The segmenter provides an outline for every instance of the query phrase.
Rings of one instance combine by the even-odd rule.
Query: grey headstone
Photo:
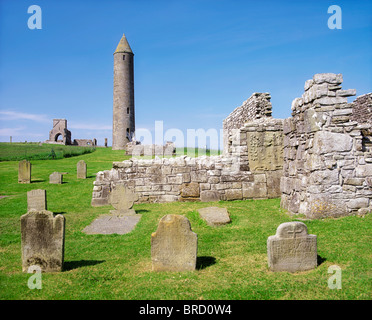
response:
[[[26,160],[23,160],[19,162],[18,179],[18,183],[31,183],[31,164],[30,162]]]
[[[80,160],[77,164],[77,179],[86,179],[87,177],[87,166],[84,160]]]
[[[268,261],[268,266],[271,271],[283,271],[294,272],[310,270],[317,267],[317,235],[308,234],[306,225],[301,222],[288,222],[282,224],[278,227],[275,235],[268,237],[267,243]]]
[[[213,226],[219,226],[224,225],[231,222],[231,220],[228,212],[226,208],[212,207],[209,207],[205,208],[197,209],[201,217],[206,221],[208,225]]]
[[[190,222],[185,216],[171,214],[163,217],[160,221],[156,232],[153,233],[151,237],[151,244],[152,266],[153,271],[192,271],[196,269],[197,247],[197,233],[192,232]]]
[[[51,211],[31,211],[21,217],[21,240],[22,262],[22,268],[23,272],[27,272],[28,268],[35,265],[40,267],[42,272],[58,272],[63,270],[64,250],[65,218],[59,214],[55,216]]]
[[[111,210],[110,213],[117,215],[131,215],[135,214],[135,210],[133,209],[132,208],[135,201],[138,200],[138,195],[134,193],[129,189],[123,185],[121,184],[117,184],[110,194],[109,198],[110,204],[117,210]]]
[[[53,172],[49,177],[49,183],[54,184],[62,184],[63,182],[63,174],[58,172]]]
[[[41,211],[47,210],[46,190],[38,189],[34,190],[32,190],[27,192],[27,209],[28,211],[32,210]]]

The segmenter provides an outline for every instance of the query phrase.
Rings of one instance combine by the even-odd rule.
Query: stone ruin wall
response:
[[[334,217],[355,214],[364,214],[372,210],[372,168],[371,117],[365,117],[367,111],[363,111],[365,121],[358,123],[356,117],[365,106],[365,102],[370,94],[358,98],[356,103],[347,104],[347,97],[355,95],[355,89],[342,90],[341,85],[343,80],[341,74],[317,74],[305,83],[305,91],[301,98],[294,99],[292,106],[292,117],[284,120],[284,157],[283,176],[281,180],[281,206],[291,212],[304,214],[309,218],[316,218],[330,216]]]
[[[367,123],[372,126],[372,93],[369,93],[358,97],[351,105],[352,105],[352,119],[353,121],[357,121],[359,123]]]
[[[269,93],[255,93],[224,120],[224,154],[219,156],[191,158],[186,156],[181,157],[146,160],[132,158],[123,162],[115,162],[112,169],[98,173],[93,189],[92,206],[108,205],[108,196],[117,183],[127,185],[139,194],[139,202],[204,201],[253,199],[273,198],[281,196],[281,206],[294,214],[302,213],[311,218],[357,214],[363,214],[372,210],[372,181],[371,94],[360,96],[351,104],[347,104],[347,97],[355,95],[355,90],[341,90],[342,74],[317,74],[305,83],[305,92],[301,98],[296,98],[292,104],[292,117],[284,120],[272,119],[270,97]]]
[[[92,201],[93,206],[107,205],[109,201],[109,194],[117,184],[124,184],[136,192],[139,196],[137,203],[150,202],[195,201],[208,201],[274,198],[281,196],[279,187],[282,167],[283,134],[282,120],[275,120],[271,118],[271,106],[269,93],[255,93],[240,107],[235,109],[224,122],[224,130],[227,123],[231,129],[225,136],[229,146],[222,156],[205,156],[194,158],[183,156],[175,158],[158,158],[145,160],[133,158],[122,162],[114,162],[111,170],[98,172],[93,188]],[[249,113],[244,119],[240,118],[247,112]]]
[[[223,122],[223,130],[224,138],[223,136],[224,146],[224,154],[228,154],[231,147],[231,140],[230,138],[233,132],[233,130],[242,128],[245,123],[261,119],[270,119],[272,112],[272,106],[270,101],[271,97],[269,93],[253,93],[251,96],[232,112],[229,115]]]

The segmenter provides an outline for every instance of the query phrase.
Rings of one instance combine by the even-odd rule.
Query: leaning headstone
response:
[[[163,217],[160,221],[156,232],[152,234],[151,239],[152,271],[192,271],[196,269],[197,247],[197,233],[192,232],[190,223],[188,219],[181,215],[170,214]]]
[[[42,272],[57,272],[62,271],[64,258],[64,248],[65,218],[59,214],[55,216],[51,211],[40,211],[32,210],[21,217],[21,239],[22,261],[22,268],[23,272],[27,272],[30,266],[39,266]]]
[[[271,271],[284,271],[293,272],[310,270],[317,267],[317,235],[308,234],[307,227],[303,222],[288,222],[282,224],[278,227],[275,235],[268,237],[267,243],[268,261],[268,266]]]
[[[18,183],[31,183],[31,164],[30,162],[26,160],[23,160],[19,162],[18,179]]]
[[[47,210],[46,190],[38,189],[34,190],[32,190],[27,192],[27,209],[28,211],[33,210],[40,211]]]
[[[87,175],[87,166],[84,160],[80,160],[77,164],[77,179],[86,179]]]
[[[63,182],[63,174],[59,172],[53,172],[49,177],[49,183],[54,184],[62,184]]]
[[[138,195],[134,193],[129,189],[123,185],[121,184],[117,184],[110,194],[109,199],[110,204],[117,210],[111,210],[110,213],[116,215],[132,215],[136,214],[135,210],[133,209],[132,209],[134,202],[138,200]]]
[[[231,220],[228,212],[226,208],[212,207],[208,207],[204,208],[198,209],[198,211],[201,217],[205,220],[208,225],[213,226],[219,226],[227,224],[231,222]]]

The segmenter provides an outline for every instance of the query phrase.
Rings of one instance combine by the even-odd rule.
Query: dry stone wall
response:
[[[341,216],[358,213],[362,214],[371,210],[372,202],[372,160],[371,125],[367,123],[359,123],[353,120],[353,105],[347,103],[347,97],[357,94],[354,89],[342,90],[341,85],[343,80],[341,74],[327,74],[315,74],[313,79],[306,81],[302,97],[294,99],[292,106],[292,117],[284,120],[284,155],[283,176],[281,180],[281,189],[282,193],[281,202],[282,207],[293,213],[301,213],[310,218],[315,218],[329,216]]]

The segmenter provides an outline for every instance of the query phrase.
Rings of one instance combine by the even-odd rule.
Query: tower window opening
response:
[[[125,55],[123,55],[123,60],[125,60]]]
[[[127,114],[129,114],[129,106],[127,109]]]

